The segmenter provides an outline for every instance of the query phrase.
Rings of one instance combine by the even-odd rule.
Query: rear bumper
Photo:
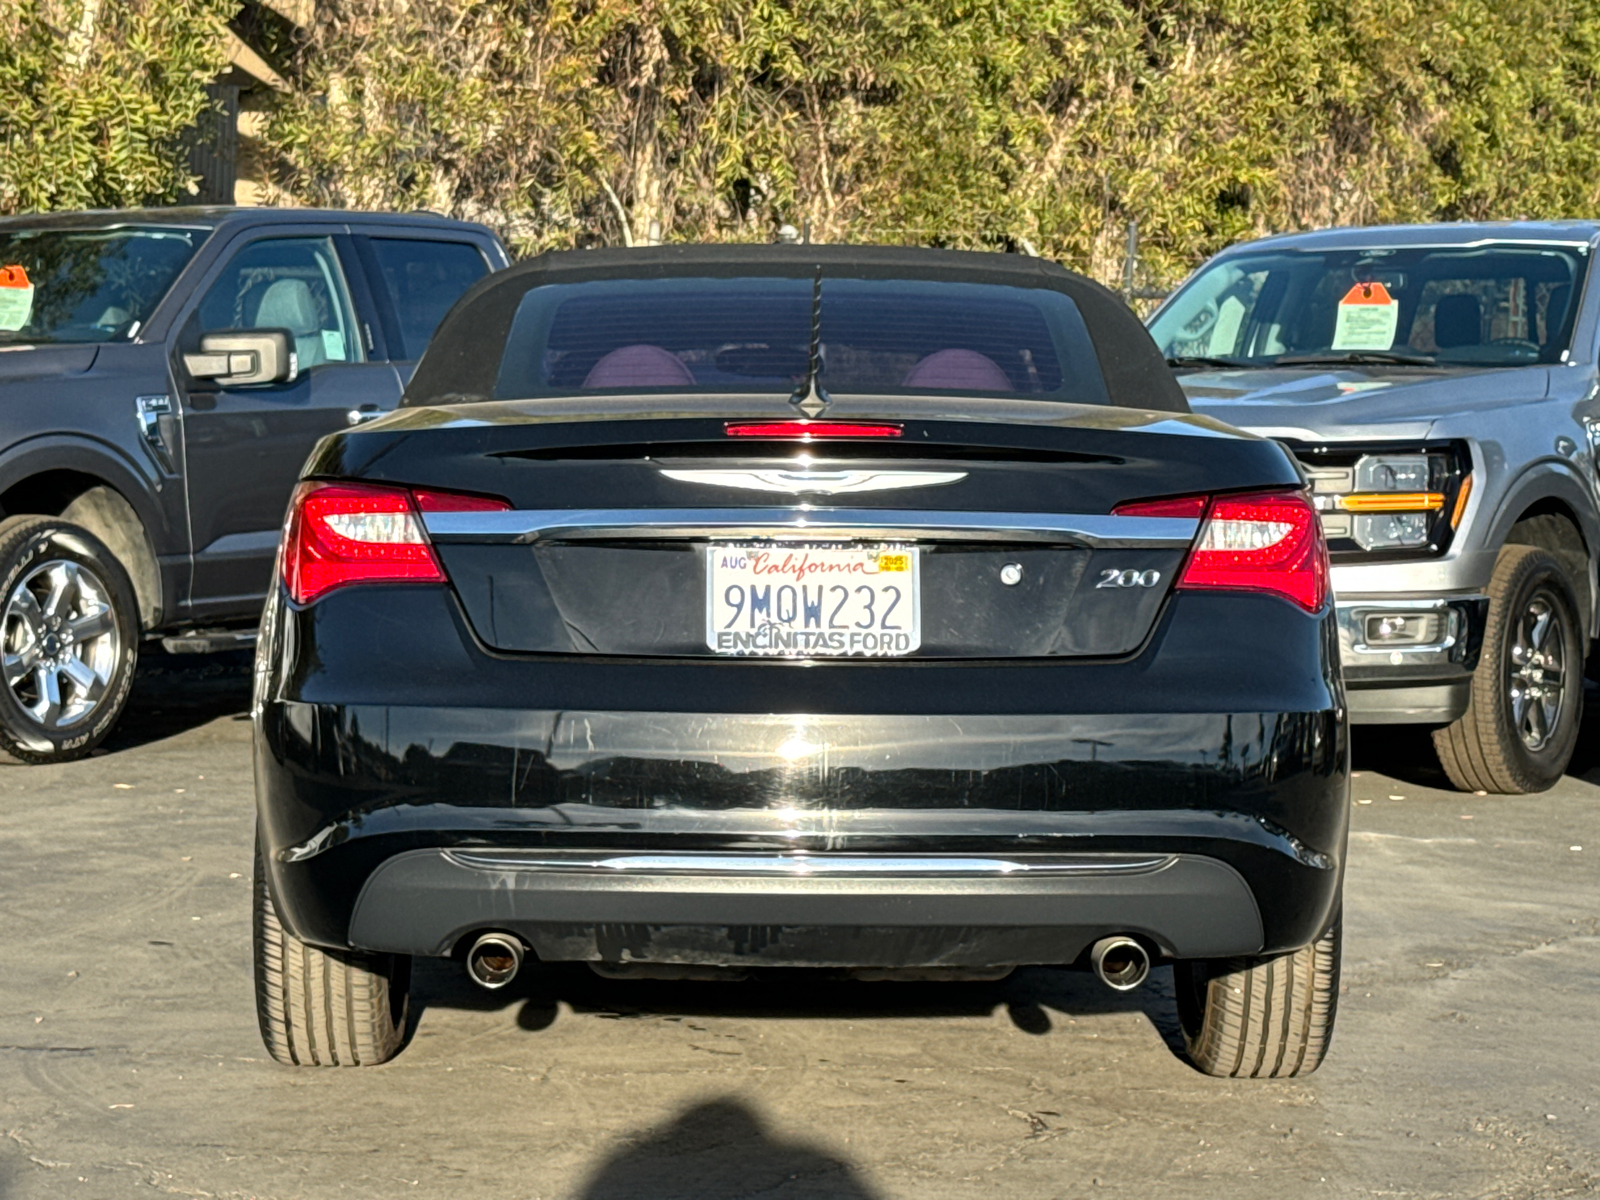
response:
[[[1257,953],[1264,941],[1255,898],[1239,873],[1218,860],[1197,856],[1015,856],[1007,861],[956,856],[913,858],[767,855],[563,855],[462,849],[410,851],[388,859],[371,875],[355,905],[348,940],[362,949],[430,956],[445,956],[472,933],[489,929],[517,933],[541,959],[726,965],[940,967],[1072,962],[1096,939],[1116,932],[1142,935],[1169,957],[1204,958]]]
[[[1128,662],[831,664],[524,659],[484,651],[440,589],[372,588],[333,594],[304,612],[269,604],[257,670],[256,788],[269,883],[288,929],[313,944],[435,955],[449,953],[465,934],[493,927],[521,933],[542,957],[833,965],[910,966],[1072,961],[1096,936],[1133,931],[1178,958],[1294,950],[1323,932],[1340,892],[1348,814],[1348,746],[1331,613],[1315,619],[1271,597],[1178,596],[1151,650]],[[549,867],[549,855],[641,855],[893,860],[876,873],[750,872],[748,861],[710,871]],[[1077,870],[923,873],[906,868],[931,856],[1077,862]],[[1155,864],[1112,871],[1105,856]]]

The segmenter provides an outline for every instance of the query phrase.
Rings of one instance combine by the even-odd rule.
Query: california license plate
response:
[[[912,653],[920,647],[920,582],[918,549],[912,545],[876,543],[840,543],[812,545],[712,543],[707,549],[707,646],[719,654],[775,656],[898,656]]]

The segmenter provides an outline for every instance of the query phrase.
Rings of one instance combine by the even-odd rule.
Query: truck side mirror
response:
[[[215,332],[202,335],[199,353],[183,355],[185,369],[195,379],[213,379],[230,386],[291,382],[298,376],[298,365],[294,339],[287,329],[257,329],[252,330]]]

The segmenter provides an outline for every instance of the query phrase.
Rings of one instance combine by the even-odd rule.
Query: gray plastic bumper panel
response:
[[[969,966],[1072,962],[1095,940],[1110,933],[1142,934],[1173,958],[1212,958],[1254,953],[1264,944],[1261,919],[1252,892],[1237,872],[1217,860],[1194,855],[859,858],[853,856],[586,854],[464,849],[407,851],[385,862],[371,875],[356,904],[348,937],[353,948],[443,957],[467,934],[492,929],[517,933],[545,960],[628,961],[780,966]]]

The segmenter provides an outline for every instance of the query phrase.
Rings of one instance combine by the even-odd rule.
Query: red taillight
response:
[[[902,436],[903,427],[896,424],[887,424],[799,421],[780,421],[776,422],[730,422],[725,427],[728,436],[753,438],[803,440],[854,438],[896,438]]]
[[[1199,518],[1204,512],[1210,497],[1203,495],[1188,496],[1126,503],[1113,508],[1113,515],[1173,518]]]
[[[1264,592],[1283,596],[1310,613],[1322,608],[1328,589],[1327,555],[1319,519],[1307,498],[1300,492],[1276,492],[1237,496],[1221,496],[1212,500],[1194,547],[1177,586],[1186,589],[1225,589]]]
[[[421,512],[471,512],[510,511],[511,505],[501,498],[472,494],[440,491],[431,489],[413,489],[412,494]]]
[[[480,511],[509,509],[507,502],[492,498],[424,490],[415,494],[403,488],[383,485],[303,482],[292,497],[282,556],[283,579],[293,601],[306,605],[335,588],[361,583],[444,582],[446,577],[423,528],[418,511]]]

